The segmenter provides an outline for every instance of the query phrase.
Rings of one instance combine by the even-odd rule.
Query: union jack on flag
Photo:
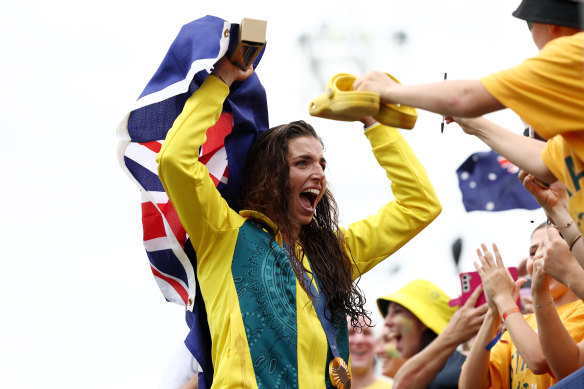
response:
[[[165,299],[186,306],[186,320],[191,330],[185,342],[207,375],[207,383],[199,382],[200,387],[209,387],[213,369],[208,352],[211,339],[203,339],[208,333],[204,303],[196,291],[196,257],[183,226],[158,177],[156,158],[168,131],[190,95],[195,92],[209,74],[212,67],[228,50],[230,31],[239,26],[213,16],[206,16],[183,26],[158,69],[138,99],[117,128],[118,140],[118,158],[122,168],[140,189],[143,231],[143,242],[153,275]],[[268,128],[268,117],[265,91],[255,73],[245,81],[233,84],[218,122],[207,131],[207,142],[201,147],[199,160],[205,164],[218,189],[233,209],[240,210],[238,202],[242,171],[249,148],[257,136]],[[254,69],[261,59],[263,51],[254,62]]]
[[[511,174],[518,174],[520,170],[517,166],[512,163],[507,159],[499,155],[498,157],[497,155],[497,160],[500,166]]]

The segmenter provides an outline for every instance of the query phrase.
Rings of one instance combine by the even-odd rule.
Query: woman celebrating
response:
[[[463,306],[458,309],[449,306],[450,297],[435,284],[419,278],[409,283],[394,293],[376,300],[380,311],[385,318],[385,325],[389,331],[389,337],[395,339],[395,346],[391,353],[395,356],[406,360],[396,373],[393,382],[393,389],[407,388],[412,389],[457,389],[460,372],[465,356],[457,350],[458,346],[469,340],[478,332],[486,311],[485,307],[474,307],[480,295],[481,289],[477,288]]]
[[[364,300],[353,281],[399,248],[423,229],[440,213],[441,207],[424,169],[398,131],[375,123],[369,117],[362,121],[369,126],[365,133],[372,145],[375,156],[388,175],[395,198],[375,215],[351,225],[346,229],[338,229],[336,204],[326,185],[325,166],[322,143],[311,126],[303,122],[296,122],[272,128],[261,135],[250,149],[243,179],[242,202],[244,210],[238,213],[231,209],[216,189],[205,166],[198,161],[198,149],[206,141],[205,133],[218,119],[230,85],[235,81],[243,81],[253,73],[253,69],[241,70],[224,57],[216,64],[212,74],[190,98],[169,132],[158,156],[159,176],[190,238],[197,255],[197,274],[201,293],[206,305],[211,336],[214,372],[213,387],[235,387],[331,387],[329,372],[338,387],[350,385],[343,362],[348,360],[347,315],[356,326],[365,313]]]

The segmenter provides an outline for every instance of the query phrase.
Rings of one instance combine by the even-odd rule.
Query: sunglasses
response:
[[[533,22],[529,21],[527,21],[527,24],[530,31],[532,30]]]

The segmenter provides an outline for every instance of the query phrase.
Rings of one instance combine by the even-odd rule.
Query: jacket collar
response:
[[[239,213],[242,217],[255,220],[263,224],[270,229],[271,229],[270,233],[275,234],[275,239],[278,244],[283,247],[283,239],[281,233],[276,225],[272,220],[262,213],[257,211],[251,210],[241,210]]]

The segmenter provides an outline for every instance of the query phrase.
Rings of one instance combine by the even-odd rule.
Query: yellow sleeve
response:
[[[210,177],[207,168],[198,161],[199,148],[206,140],[206,130],[217,122],[221,113],[223,103],[229,92],[229,88],[222,82],[213,76],[209,76],[195,93],[187,101],[181,113],[175,121],[167,136],[157,157],[159,176],[164,188],[177,212],[182,223],[190,237],[194,248],[200,258],[205,256],[205,250],[210,250],[221,235],[217,232],[230,230],[241,225],[240,216],[232,210],[221,196]]]
[[[574,220],[581,220],[581,216],[584,209],[584,191],[581,189],[584,184],[584,131],[580,133],[573,132],[555,136],[548,140],[545,146],[541,152],[541,157],[544,163],[557,179],[564,183],[569,193],[569,210],[571,215]],[[580,230],[584,233],[584,225],[579,223]]]
[[[547,141],[545,147],[542,149],[541,154],[542,159],[548,168],[553,174],[557,178],[564,183],[568,183],[568,188],[570,181],[569,172],[564,167],[564,156],[565,158],[564,141],[560,135],[556,135]],[[569,190],[573,190],[573,184],[571,189]]]
[[[512,110],[533,127],[537,133],[547,139],[559,133],[574,132],[581,131],[584,108],[584,85],[582,81],[584,77],[584,33],[580,32],[571,36],[557,38],[547,43],[537,55],[512,68],[501,71],[483,78],[480,81],[490,94],[502,104]]]
[[[381,208],[377,213],[363,220],[350,224],[347,231],[343,231],[352,255],[358,267],[353,269],[353,279],[368,271],[381,261],[396,251],[432,222],[441,213],[441,205],[425,170],[403,137],[397,129],[378,124],[364,132],[372,146],[374,155],[378,162],[384,169],[390,181],[394,199]]]

